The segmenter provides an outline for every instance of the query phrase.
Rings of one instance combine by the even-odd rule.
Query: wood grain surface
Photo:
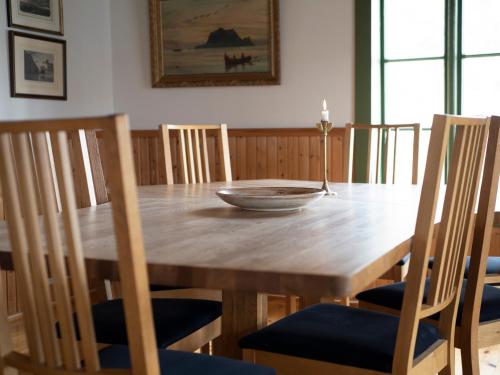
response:
[[[324,198],[310,207],[297,212],[285,214],[248,212],[229,206],[215,196],[215,191],[224,186],[318,186],[317,182],[274,180],[252,181],[193,185],[153,186],[139,188],[140,206],[151,283],[299,295],[344,297],[357,293],[386,271],[409,251],[419,197],[419,187],[403,186],[352,184],[333,184],[339,196]],[[93,278],[117,278],[115,245],[109,203],[95,207],[78,210],[88,268]],[[9,266],[9,248],[5,224],[0,226],[0,258],[3,269]]]

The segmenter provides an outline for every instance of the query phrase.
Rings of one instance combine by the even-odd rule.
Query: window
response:
[[[500,0],[372,0],[372,122],[391,123],[419,122],[422,127],[419,169],[422,177],[424,168],[433,113],[451,113],[471,115],[488,115],[500,113],[500,24],[498,20]],[[411,159],[411,147],[402,147],[397,156]],[[406,176],[408,171],[400,170],[397,175]],[[405,163],[399,163],[400,168],[405,168]]]

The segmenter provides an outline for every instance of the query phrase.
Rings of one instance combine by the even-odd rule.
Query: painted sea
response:
[[[235,47],[229,48],[217,48],[197,49],[193,48],[179,51],[168,50],[164,52],[165,69],[165,73],[174,75],[207,73],[206,74],[218,73],[267,72],[270,70],[269,61],[269,51],[265,44],[260,46]],[[251,63],[232,65],[234,66],[226,66],[224,58],[225,54],[231,58],[241,58],[242,54],[245,56],[252,56]]]
[[[270,72],[270,55],[269,4],[268,0],[165,0],[161,2],[164,73],[170,75],[185,75],[196,74]]]

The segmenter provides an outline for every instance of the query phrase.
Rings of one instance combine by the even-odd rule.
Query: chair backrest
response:
[[[217,137],[221,168],[224,177],[224,181],[228,182],[232,181],[229,146],[227,128],[227,124],[211,125],[181,125],[161,124],[159,128],[160,132],[160,136],[164,154],[167,180],[167,184],[174,184],[172,161],[172,157],[170,143],[170,131],[178,131],[180,147],[180,162],[182,170],[183,182],[187,184],[191,184],[207,182],[211,182],[209,157],[207,137],[207,131],[212,130],[217,131]]]
[[[80,234],[68,139],[69,133],[81,130],[103,131],[109,172],[108,179],[113,196],[112,204],[119,269],[121,280],[133,374],[159,375],[159,368],[149,292],[147,271],[139,213],[128,120],[126,116],[120,115],[101,118],[45,121],[7,122],[0,123],[0,178],[5,199],[5,208],[12,252],[12,258],[19,285],[19,292],[22,303],[29,355],[14,352],[4,329],[7,325],[6,319],[1,319],[2,332],[0,344],[0,367],[18,369],[30,373],[50,373],[56,369],[67,374],[82,373],[82,365],[89,373],[110,373],[100,369],[92,317],[84,258]],[[59,211],[56,198],[47,136],[49,134],[61,206]],[[77,341],[70,290],[74,292],[74,308],[81,337],[81,352]],[[61,337],[58,341],[55,322],[60,324]],[[49,286],[49,274],[52,280],[53,300]]]
[[[356,130],[365,131],[368,133],[368,146],[366,156],[366,174],[364,183],[379,183],[396,182],[396,176],[398,141],[398,136],[400,131],[411,131],[413,134],[411,174],[411,184],[418,184],[418,169],[420,133],[420,125],[416,123],[412,124],[371,125],[369,124],[357,124],[347,123],[345,136],[346,154],[344,157],[344,175],[348,178],[347,182],[352,182],[354,159],[354,136]],[[381,147],[384,140],[385,147]],[[385,172],[385,175],[382,174],[382,168]]]
[[[465,266],[465,260],[472,243],[474,216],[489,130],[489,120],[485,118],[469,118],[457,116],[435,115],[432,128],[429,149],[416,225],[411,250],[412,255],[403,302],[393,365],[393,372],[398,373],[409,372],[413,368],[415,343],[420,320],[440,312],[439,328],[441,335],[453,345],[456,316]],[[437,231],[437,242],[435,260],[427,299],[423,301],[428,262],[435,230]],[[455,135],[449,169],[448,183],[445,188],[441,183],[445,161],[452,129],[455,131]],[[442,187],[445,193],[440,225],[435,229],[437,206]]]
[[[491,120],[487,151],[483,176],[477,215],[476,216],[473,243],[471,253],[471,260],[467,280],[467,284],[460,328],[460,338],[463,340],[474,340],[477,344],[478,336],[478,330],[480,313],[484,284],[488,282],[486,272],[486,267],[492,234],[496,203],[499,185],[500,173],[500,117],[494,115]],[[495,275],[493,279],[498,280],[498,275]],[[477,348],[477,345],[472,345],[471,348]],[[462,349],[468,346],[462,345]]]

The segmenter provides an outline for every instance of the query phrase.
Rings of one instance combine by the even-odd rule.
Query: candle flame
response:
[[[326,111],[327,110],[327,106],[326,99],[324,99],[323,102],[323,110]]]

